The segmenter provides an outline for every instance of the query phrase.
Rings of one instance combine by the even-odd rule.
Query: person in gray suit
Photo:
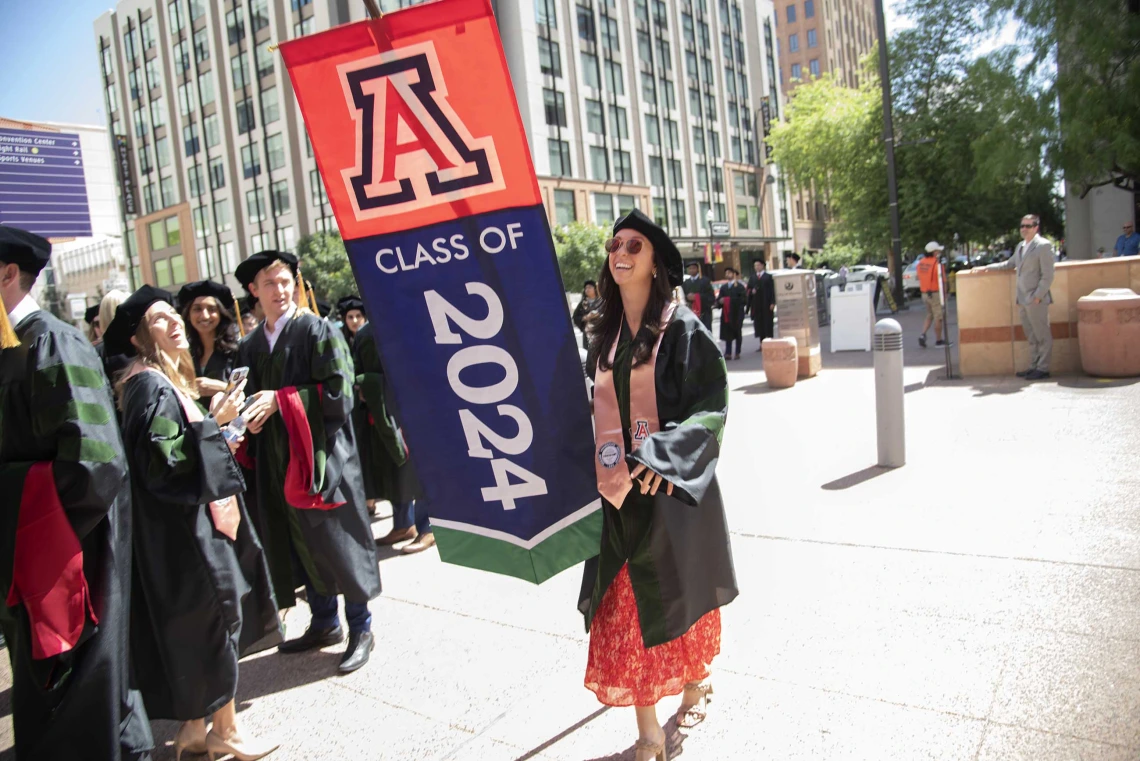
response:
[[[1040,217],[1033,215],[1027,215],[1021,219],[1020,232],[1024,242],[1019,244],[1010,258],[1003,262],[989,266],[985,269],[1014,269],[1017,273],[1017,302],[1024,331],[1027,337],[1031,355],[1029,368],[1015,374],[1028,380],[1038,380],[1050,377],[1049,368],[1053,341],[1048,316],[1049,305],[1053,302],[1050,290],[1054,277],[1054,258],[1052,244],[1039,234]]]

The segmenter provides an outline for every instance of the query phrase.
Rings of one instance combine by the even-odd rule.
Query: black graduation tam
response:
[[[687,268],[693,266],[701,267],[703,263],[703,259],[691,259],[685,262],[685,267]]]
[[[332,305],[326,300],[317,298],[315,300],[320,317],[327,318],[332,310]]]
[[[801,261],[801,257],[798,253],[792,252],[788,252],[785,256],[785,258],[790,258],[794,259],[797,263]]]
[[[241,308],[244,314],[253,314],[259,303],[257,299],[250,294],[241,300]]]
[[[350,295],[342,298],[337,301],[337,311],[339,316],[343,319],[349,310],[359,310],[366,315],[365,305],[361,298],[355,295]]]
[[[117,308],[114,318],[104,332],[103,341],[105,345],[105,352],[109,355],[123,355],[129,357],[136,355],[136,350],[130,339],[134,336],[147,310],[156,302],[163,301],[173,305],[173,296],[168,292],[148,284],[142,286],[132,294]]]
[[[276,261],[283,261],[289,266],[294,276],[297,274],[298,264],[298,258],[290,253],[273,250],[265,250],[252,255],[239,264],[234,273],[236,278],[247,291],[259,272]]]
[[[589,286],[597,287],[597,284],[595,280],[590,279],[583,282],[583,290]]]
[[[665,265],[670,284],[675,287],[681,284],[683,280],[682,258],[680,252],[663,228],[638,209],[633,209],[614,223],[613,234],[623,229],[633,229],[646,237],[661,256]]]
[[[178,304],[180,308],[186,308],[197,298],[207,296],[215,298],[219,305],[231,311],[233,308],[234,298],[229,288],[222,284],[209,280],[201,280],[184,285],[178,292]]]
[[[96,304],[86,309],[84,318],[87,325],[92,325],[99,315],[100,308],[100,304]]]
[[[15,227],[0,225],[0,260],[6,264],[16,264],[22,270],[37,276],[50,260],[51,246],[50,242],[40,236]]]

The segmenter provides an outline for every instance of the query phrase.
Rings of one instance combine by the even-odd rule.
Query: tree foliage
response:
[[[303,237],[298,243],[296,250],[303,276],[319,297],[333,303],[344,296],[358,293],[358,288],[349,263],[345,246],[339,234],[322,232]]]
[[[582,221],[575,221],[563,227],[555,229],[553,233],[557,258],[562,277],[564,289],[568,292],[579,292],[585,280],[596,280],[606,257],[603,245],[609,236],[608,228]]]

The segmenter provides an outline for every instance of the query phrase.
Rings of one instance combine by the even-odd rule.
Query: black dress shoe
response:
[[[1015,373],[1016,377],[1022,378],[1026,378],[1034,370],[1025,370],[1023,371],[1019,371]]]
[[[282,643],[277,650],[282,653],[298,653],[330,646],[338,644],[344,640],[344,633],[339,624],[329,628],[314,629],[311,625],[302,636]]]
[[[352,673],[367,664],[370,658],[370,654],[375,646],[375,640],[371,630],[362,632],[350,632],[348,644],[338,668],[339,673],[344,674]]]
[[[1028,380],[1039,380],[1046,379],[1050,378],[1050,373],[1038,370],[1032,370],[1024,377]]]

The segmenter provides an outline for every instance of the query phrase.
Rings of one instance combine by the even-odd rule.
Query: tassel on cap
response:
[[[233,300],[233,304],[236,321],[239,329],[239,333],[242,338],[244,338],[246,334],[244,328],[241,311],[238,298],[234,295]]]
[[[301,309],[306,309],[310,312],[316,314],[309,302],[307,285],[298,267],[297,278],[297,285],[299,292],[297,301],[298,305]]]
[[[20,346],[20,342],[8,318],[8,314],[6,308],[0,302],[0,349],[8,349],[15,348]]]

